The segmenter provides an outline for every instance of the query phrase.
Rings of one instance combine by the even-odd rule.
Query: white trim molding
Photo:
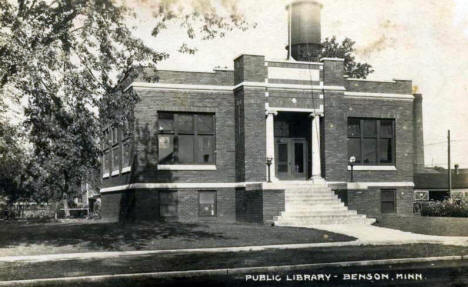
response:
[[[316,113],[320,115],[323,115],[324,109],[322,103],[319,108],[319,109],[302,108],[298,108],[278,107],[272,107],[265,105],[266,112],[268,113],[287,112],[297,112]]]
[[[275,83],[268,83],[266,78],[266,82],[247,82],[249,81],[242,82],[234,86],[228,85],[224,86],[220,85],[178,84],[168,83],[158,83],[136,82],[132,83],[124,89],[124,92],[131,88],[142,89],[169,90],[190,90],[194,91],[198,90],[203,91],[231,91],[241,87],[269,88],[286,89],[311,90],[327,90],[344,91],[346,90],[344,86],[334,86],[312,85],[291,84]]]
[[[124,89],[124,92],[128,90],[129,88],[150,89],[174,90],[205,90],[226,91],[230,91],[234,88],[230,85],[223,86],[221,85],[210,85],[188,84],[184,84],[162,83],[157,83],[137,82],[132,82],[128,87]]]
[[[265,62],[280,63],[297,64],[315,65],[323,65],[323,63],[319,62],[313,62],[301,61],[297,61],[291,58],[290,60],[274,59],[265,59]]]
[[[373,166],[369,165],[354,165],[353,168],[354,171],[395,171],[397,170],[396,166],[384,165],[377,165]],[[348,165],[348,170],[351,170],[351,166]]]
[[[415,187],[414,182],[347,182],[347,189],[368,189],[368,187]]]
[[[325,60],[330,61],[344,62],[344,58],[329,57],[325,57],[320,59],[321,62]]]
[[[345,80],[356,81],[369,82],[373,82],[390,83],[396,83],[396,81],[394,80],[374,80],[366,79],[352,78],[348,78]]]
[[[228,188],[245,187],[247,183],[243,182],[235,182],[231,183],[138,183],[109,187],[105,188],[101,188],[100,192],[103,193],[111,192],[128,190],[133,189],[198,189],[221,188]]]
[[[157,166],[158,170],[216,170],[216,165],[193,165],[175,164],[171,164],[167,165],[159,165]]]
[[[119,175],[120,171],[118,170],[114,170],[113,172],[112,170],[111,176],[114,176]]]
[[[347,91],[343,93],[345,94],[345,96],[353,97],[356,98],[377,99],[401,100],[414,100],[414,96],[410,94],[400,94],[384,93],[380,93],[360,92],[355,92]]]
[[[132,171],[131,170],[131,166],[129,166],[122,168],[121,174],[122,172],[122,174],[125,173]]]
[[[104,172],[102,176],[103,178],[107,178],[111,175],[107,172],[105,174]]]

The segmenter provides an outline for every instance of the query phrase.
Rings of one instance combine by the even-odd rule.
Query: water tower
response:
[[[292,57],[295,61],[317,61],[321,48],[321,20],[320,22],[322,4],[314,0],[294,0],[285,7],[288,11],[288,31],[289,35],[288,40],[288,46],[285,48],[288,49],[288,58]],[[289,51],[289,47],[291,47],[291,51]]]

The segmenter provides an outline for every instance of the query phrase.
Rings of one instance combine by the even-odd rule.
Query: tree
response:
[[[336,37],[334,36],[331,38],[326,38],[322,45],[322,50],[319,58],[329,57],[344,58],[344,63],[345,75],[346,75],[352,78],[365,79],[370,73],[374,72],[371,65],[364,63],[356,62],[353,54],[354,50],[353,46],[356,43],[349,38],[344,39],[341,44],[337,42]]]
[[[60,199],[71,192],[71,185],[79,183],[85,171],[96,167],[98,163],[101,125],[109,123],[122,124],[129,115],[125,112],[131,104],[138,100],[136,96],[118,92],[117,75],[126,75],[132,71],[132,67],[141,65],[154,66],[160,61],[168,57],[166,53],[154,50],[134,35],[131,22],[137,15],[135,9],[125,4],[125,1],[107,0],[0,0],[0,89],[9,84],[19,91],[18,95],[28,103],[25,109],[25,123],[28,133],[28,138],[33,147],[33,157],[28,164],[28,172],[35,179],[25,184],[35,191],[34,195],[41,200]],[[184,0],[166,0],[154,1],[136,0],[137,5],[147,5],[154,13],[154,28],[151,35],[155,37],[171,22],[179,23],[186,32],[189,39],[197,37],[208,39],[224,36],[225,32],[235,28],[246,29],[248,25],[236,9],[235,1],[224,0],[218,3],[208,0],[194,0],[189,7]],[[182,42],[180,52],[193,53],[197,50]]]

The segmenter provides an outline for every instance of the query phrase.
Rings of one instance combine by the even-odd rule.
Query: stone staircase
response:
[[[348,209],[327,185],[326,183],[315,184],[310,183],[306,184],[291,184],[285,185],[285,211],[281,212],[280,216],[274,216],[274,225],[281,226],[288,226],[305,227],[313,225],[332,224],[372,224],[376,220],[372,218],[368,218],[364,215],[357,214],[357,211]]]

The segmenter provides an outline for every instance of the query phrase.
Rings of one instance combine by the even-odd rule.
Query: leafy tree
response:
[[[345,38],[341,43],[337,42],[336,37],[334,36],[331,38],[326,38],[322,45],[322,50],[319,58],[328,57],[335,57],[344,59],[344,63],[345,75],[354,78],[365,79],[370,73],[374,72],[371,65],[364,63],[356,62],[353,54],[354,50],[353,45],[354,47],[355,42],[349,38]]]
[[[125,76],[132,71],[132,67],[142,65],[151,66],[168,57],[167,53],[154,50],[134,35],[131,23],[137,14],[135,8],[142,5],[154,13],[152,36],[156,37],[170,22],[177,23],[187,32],[187,38],[210,39],[223,36],[228,31],[236,28],[245,29],[249,26],[237,10],[234,0],[225,0],[218,3],[208,0],[195,0],[190,2],[179,0],[164,0],[156,1],[135,0],[134,7],[127,5],[126,1],[106,0],[0,0],[0,88],[9,85],[15,88],[28,104],[25,110],[25,125],[28,130],[28,136],[33,148],[33,156],[27,168],[34,181],[27,181],[26,186],[37,191],[33,194],[39,199],[60,198],[70,193],[72,184],[79,184],[84,171],[97,167],[99,154],[98,141],[102,124],[111,123],[122,124],[129,116],[127,108],[137,100],[134,95],[119,92],[117,74]],[[194,53],[197,49],[181,42],[180,52]]]

